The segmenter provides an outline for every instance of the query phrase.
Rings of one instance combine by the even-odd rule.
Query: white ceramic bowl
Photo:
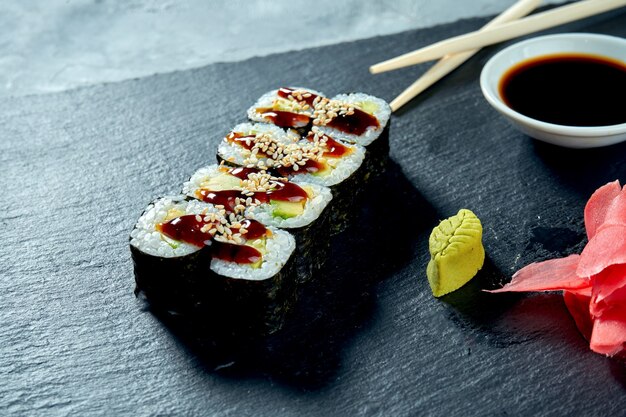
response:
[[[559,53],[578,53],[599,55],[619,60],[626,63],[626,39],[604,35],[580,33],[571,34],[561,34],[538,37],[517,43],[504,49],[491,58],[483,68],[480,79],[481,89],[487,101],[521,131],[532,137],[549,143],[572,148],[590,148],[611,145],[626,140],[626,123],[608,126],[588,127],[566,126],[543,122],[526,116],[517,112],[506,105],[499,93],[499,82],[508,69],[523,61],[534,57]],[[626,104],[615,104],[623,105],[626,112]]]

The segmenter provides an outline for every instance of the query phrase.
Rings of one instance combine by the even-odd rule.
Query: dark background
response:
[[[191,70],[56,94],[0,99],[0,160],[3,195],[0,259],[0,414],[5,415],[447,415],[623,415],[626,404],[626,365],[591,352],[570,318],[559,294],[491,295],[480,291],[506,283],[514,271],[529,263],[580,251],[586,242],[582,217],[584,204],[595,188],[615,179],[626,182],[626,145],[590,150],[569,150],[542,144],[514,131],[483,99],[477,82],[481,68],[494,52],[509,44],[488,48],[391,118],[391,166],[380,187],[371,191],[353,228],[334,239],[332,259],[314,283],[305,289],[296,310],[281,333],[261,343],[220,349],[205,336],[201,344],[191,342],[199,333],[161,320],[136,298],[127,236],[140,213],[153,197],[179,191],[183,181],[199,167],[213,162],[216,145],[231,126],[244,120],[246,108],[263,92],[284,85],[304,85],[331,94],[359,90],[390,100],[428,68],[428,64],[372,77],[367,71],[368,65],[444,38],[479,28],[486,19],[472,19],[424,30]],[[428,235],[437,222],[462,208],[471,209],[482,219],[487,260],[482,272],[463,289],[440,299],[432,297],[425,275]],[[581,31],[626,36],[626,13],[614,12],[554,30],[549,33]]]

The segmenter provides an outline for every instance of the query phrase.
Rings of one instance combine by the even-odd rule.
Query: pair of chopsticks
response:
[[[374,74],[401,68],[435,59],[442,58],[439,62],[430,69],[420,78],[391,102],[392,111],[395,111],[474,55],[480,48],[493,44],[567,23],[626,6],[626,0],[583,0],[573,4],[564,6],[528,17],[522,18],[534,10],[542,0],[520,0],[480,30],[445,40],[386,61],[381,62],[370,67],[370,72]]]

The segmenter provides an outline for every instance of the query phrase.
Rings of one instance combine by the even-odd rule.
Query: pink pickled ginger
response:
[[[584,210],[584,220],[588,237],[590,239],[594,236],[597,229],[603,224],[609,207],[611,203],[621,192],[619,181],[614,181],[601,187],[594,192],[588,201]]]
[[[592,350],[598,353],[610,356],[626,354],[626,187],[622,188],[617,180],[601,187],[593,193],[586,205],[584,212],[585,225],[589,241],[580,255],[574,254],[567,257],[549,260],[528,265],[514,274],[511,282],[500,289],[490,292],[552,291],[559,290],[563,291],[564,301],[579,330],[588,341]]]

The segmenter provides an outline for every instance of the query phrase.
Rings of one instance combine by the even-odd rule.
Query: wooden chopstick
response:
[[[476,53],[477,49],[444,57],[426,72],[416,81],[393,100],[390,104],[391,108],[394,112],[463,63]],[[503,23],[513,21],[525,16],[538,7],[542,0],[520,0],[485,25],[481,30],[496,26]]]
[[[582,0],[582,1],[511,22],[502,24],[495,27],[451,38],[386,61],[370,66],[370,72],[374,74],[413,65],[427,61],[440,58],[446,55],[479,48],[563,24],[578,20],[625,6],[626,0]]]

